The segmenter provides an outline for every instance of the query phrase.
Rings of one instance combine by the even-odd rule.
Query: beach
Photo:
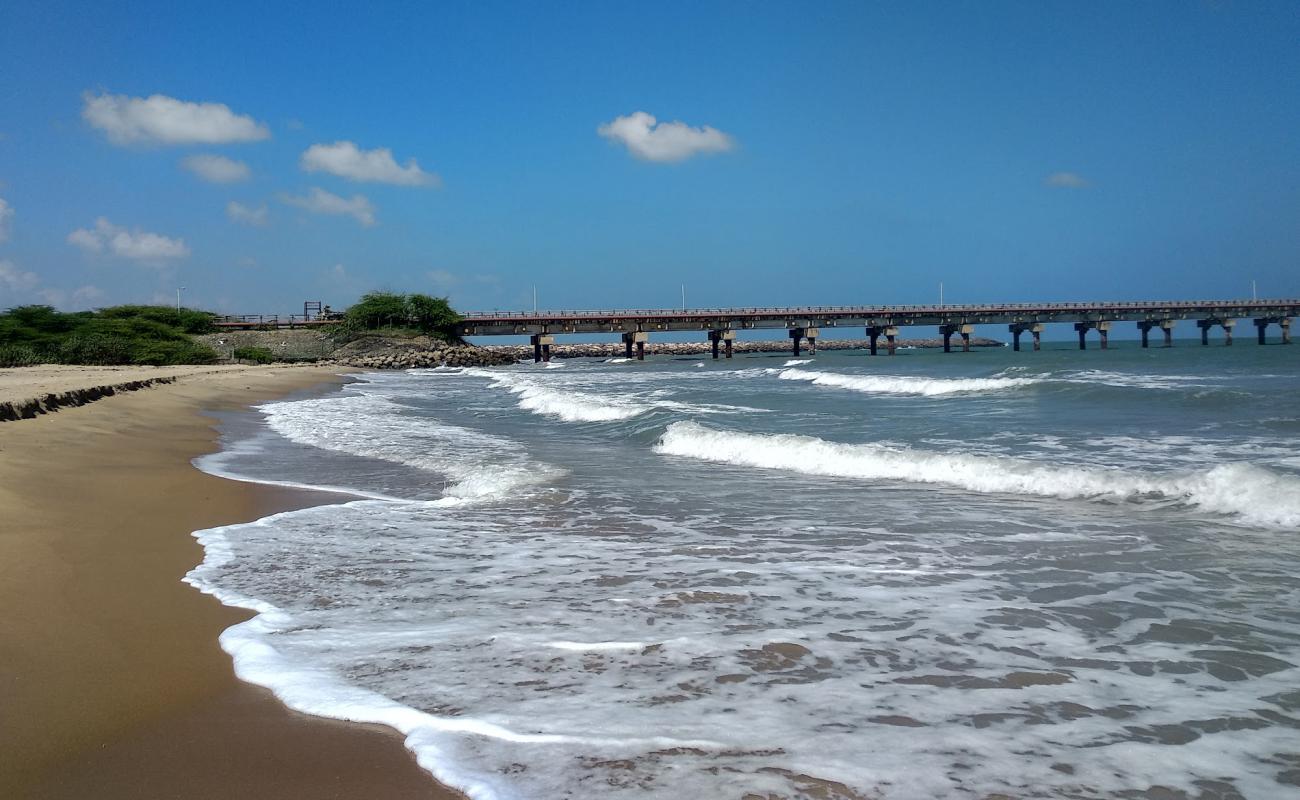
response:
[[[192,531],[338,500],[337,496],[216,478],[192,467],[191,459],[217,448],[214,421],[205,411],[239,408],[342,379],[332,369],[309,367],[102,368],[0,369],[0,401],[176,375],[175,381],[0,425],[0,653],[0,795],[8,798],[249,797],[270,798],[451,798],[460,796],[438,786],[403,747],[400,735],[386,728],[333,721],[290,712],[269,691],[238,681],[217,636],[250,616],[180,582],[204,555]]]

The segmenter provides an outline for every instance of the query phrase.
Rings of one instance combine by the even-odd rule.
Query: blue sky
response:
[[[462,310],[530,308],[534,283],[545,308],[677,306],[683,282],[692,306],[928,302],[944,281],[947,302],[1245,296],[1256,279],[1262,297],[1300,294],[1300,3],[430,3],[357,5],[40,3],[6,5],[0,38],[0,305],[48,301],[65,308],[173,299],[183,285],[186,304],[233,312],[287,312],[317,298],[340,308],[371,287],[448,294]]]

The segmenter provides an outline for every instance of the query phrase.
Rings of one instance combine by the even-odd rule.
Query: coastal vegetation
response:
[[[96,365],[151,365],[206,364],[216,362],[218,355],[211,348],[195,341],[191,336],[213,331],[214,315],[206,312],[162,306],[127,305],[82,312],[61,312],[48,305],[26,305],[0,313],[0,367],[26,366],[41,363]]]
[[[456,340],[455,327],[461,318],[444,297],[433,297],[418,293],[406,294],[378,291],[366,293],[345,312],[342,327],[346,334],[358,334],[368,332],[381,332],[387,335],[420,334],[448,342]]]

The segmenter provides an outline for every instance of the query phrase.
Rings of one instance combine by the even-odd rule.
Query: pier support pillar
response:
[[[549,362],[550,358],[550,345],[554,343],[554,336],[547,334],[536,334],[531,336],[531,341],[534,351],[534,363]]]
[[[877,345],[882,329],[878,327],[869,327],[866,328],[866,333],[869,339],[869,352],[871,356],[877,356]]]
[[[1141,348],[1149,348],[1149,333],[1155,323],[1148,321],[1139,321],[1137,324],[1141,334]]]
[[[1283,318],[1279,323],[1281,330],[1281,343],[1285,345],[1291,344],[1291,336],[1290,332],[1291,324],[1291,318]]]
[[[896,354],[896,338],[898,334],[898,329],[895,327],[889,326],[891,327],[886,327],[884,333],[886,337],[887,345],[886,345],[888,355],[892,356]]]
[[[951,338],[953,334],[960,334],[963,341],[963,352],[970,352],[970,335],[973,331],[974,326],[970,324],[948,324],[940,326],[940,332],[943,338],[944,346],[944,353],[951,353]]]
[[[1271,320],[1265,319],[1255,319],[1254,324],[1257,329],[1257,341],[1259,345],[1264,345],[1266,342],[1266,329]]]
[[[1231,346],[1233,343],[1233,330],[1237,321],[1233,319],[1226,319],[1221,321],[1224,333],[1224,346]]]
[[[1096,324],[1100,339],[1100,347],[1103,351],[1108,349],[1108,337],[1111,326],[1111,322],[1107,321],[1101,321]]]
[[[1074,328],[1078,335],[1078,349],[1082,350],[1086,350],[1086,335],[1089,330],[1095,327],[1095,323],[1089,322],[1080,322],[1074,324]]]
[[[625,347],[626,358],[633,358],[633,351],[635,346],[635,358],[638,360],[644,360],[645,354],[645,344],[648,337],[647,333],[640,331],[623,333],[622,337]]]
[[[1172,347],[1172,331],[1175,324],[1175,320],[1163,320],[1159,322],[1159,324],[1163,332],[1164,342],[1163,346],[1167,348]]]
[[[715,360],[719,358],[719,347],[721,342],[725,342],[726,355],[727,359],[732,357],[732,342],[735,338],[735,331],[731,330],[710,330],[708,336],[711,343],[712,356]]]
[[[1034,344],[1033,350],[1038,351],[1041,347],[1041,333],[1045,327],[1042,323],[1013,323],[1008,326],[1008,330],[1013,334],[1013,347],[1014,351],[1020,351],[1020,337],[1025,332],[1032,332]]]
[[[1197,320],[1197,325],[1201,333],[1201,342],[1202,346],[1208,346],[1209,342],[1209,330],[1217,323],[1213,320],[1207,320]]]
[[[794,356],[797,357],[801,354],[801,344],[803,339],[807,339],[809,348],[809,355],[816,355],[816,340],[820,331],[814,327],[807,328],[793,328],[789,330],[789,335],[792,341],[793,351]]]

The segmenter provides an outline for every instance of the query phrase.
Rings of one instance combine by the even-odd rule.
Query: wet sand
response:
[[[417,766],[398,734],[385,728],[324,720],[288,711],[268,691],[238,681],[217,637],[222,630],[249,617],[180,582],[204,554],[189,532],[333,500],[331,496],[226,480],[204,474],[189,464],[192,458],[217,447],[213,422],[201,410],[240,407],[328,381],[342,380],[327,368],[234,368],[181,377],[177,383],[119,395],[27,420],[0,423],[0,755],[0,798],[456,798]]]

